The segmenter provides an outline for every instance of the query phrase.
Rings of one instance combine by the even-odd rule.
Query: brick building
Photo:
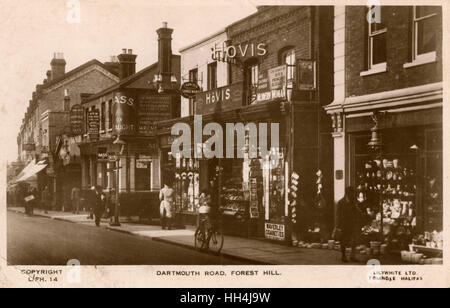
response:
[[[36,86],[36,90],[33,94],[17,139],[18,145],[18,160],[26,163],[30,172],[26,174],[20,174],[17,180],[21,182],[30,182],[40,190],[47,184],[55,195],[54,202],[59,207],[63,207],[64,197],[69,194],[64,187],[78,184],[76,180],[80,170],[77,166],[76,157],[72,155],[66,166],[61,164],[56,150],[58,141],[63,135],[70,136],[70,111],[73,106],[80,104],[83,96],[96,93],[120,81],[113,64],[109,63],[104,64],[94,59],[68,72],[65,72],[66,62],[62,54],[56,53],[51,62],[51,70],[47,71],[46,76],[42,84]],[[44,168],[35,166],[39,162]],[[65,173],[71,174],[66,178]]]
[[[180,76],[180,55],[172,55],[171,42],[172,31],[165,22],[162,28],[158,29],[158,61],[136,73],[136,56],[131,49],[126,49],[118,56],[120,81],[116,84],[86,98],[82,104],[84,115],[84,133],[77,138],[77,143],[81,150],[81,165],[82,173],[80,177],[82,190],[87,190],[96,185],[101,185],[105,191],[118,190],[120,194],[121,215],[156,215],[158,206],[158,193],[162,185],[162,172],[164,168],[159,147],[159,132],[155,122],[180,117],[180,97],[178,92]],[[98,132],[93,134],[89,129],[91,112],[98,112],[97,122]],[[118,139],[125,143],[123,147],[113,142]]]
[[[343,196],[345,187],[351,185],[357,188],[359,201],[368,203],[374,213],[379,213],[384,206],[383,225],[378,215],[378,224],[374,224],[375,230],[384,229],[387,240],[392,241],[395,237],[393,233],[403,232],[407,234],[423,231],[442,231],[442,95],[443,91],[442,76],[442,8],[438,6],[386,6],[369,8],[362,6],[335,7],[334,30],[334,102],[325,107],[333,122],[335,185],[335,202]]]
[[[203,91],[189,102],[195,106],[187,109],[188,100],[184,100],[184,110],[190,109],[190,115],[177,120],[186,123],[192,130],[196,124],[213,125],[218,124],[225,129],[227,123],[257,125],[267,123],[270,131],[272,123],[279,126],[279,146],[269,145],[269,149],[279,154],[276,168],[263,169],[259,158],[252,158],[248,155],[251,150],[248,143],[251,138],[251,128],[245,135],[244,157],[225,158],[225,149],[222,158],[176,157],[171,161],[175,170],[177,198],[176,209],[186,217],[197,213],[199,191],[208,191],[219,198],[213,204],[221,209],[225,232],[245,236],[265,237],[272,240],[291,242],[291,233],[296,238],[296,231],[317,227],[324,231],[331,225],[333,185],[332,178],[332,164],[327,158],[332,152],[332,140],[330,135],[331,121],[322,108],[333,99],[332,58],[328,55],[333,48],[333,7],[285,6],[261,6],[256,13],[227,26],[225,30],[181,50],[183,75],[202,76],[201,80],[190,80],[198,83]],[[289,204],[294,200],[287,195],[291,175],[294,171],[301,175],[297,205]],[[207,136],[202,140],[193,140],[192,154],[208,140]],[[294,212],[298,208],[303,211],[302,221],[297,221]],[[319,169],[322,173],[320,189],[317,183]],[[240,145],[235,145],[236,156]],[[307,213],[309,218],[303,219]]]

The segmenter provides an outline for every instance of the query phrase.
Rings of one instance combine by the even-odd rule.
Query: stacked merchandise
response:
[[[229,168],[225,167],[223,168],[224,172],[222,174],[222,187],[221,196],[222,200],[220,209],[222,213],[226,216],[232,216],[238,222],[242,222],[246,221],[248,201],[244,197],[244,192],[242,184],[243,181],[242,176],[242,160],[232,160]]]
[[[362,232],[366,242],[379,238],[381,226],[381,217],[383,217],[383,234],[385,242],[390,244],[390,248],[399,249],[406,246],[411,240],[416,224],[415,210],[416,190],[416,176],[414,170],[403,167],[398,159],[389,160],[388,159],[370,161],[365,164],[364,170],[360,170],[357,174],[357,192],[358,204],[361,214],[363,227]],[[382,209],[383,214],[379,213],[382,205]]]
[[[182,158],[177,164],[174,187],[176,196],[175,201],[176,208],[179,211],[195,212],[198,206],[199,202],[199,160],[188,159]]]
[[[433,231],[435,232],[426,232],[423,234],[417,235],[413,238],[412,243],[409,247],[409,251],[402,251],[401,253],[403,261],[411,263],[422,264],[443,264],[443,232]]]

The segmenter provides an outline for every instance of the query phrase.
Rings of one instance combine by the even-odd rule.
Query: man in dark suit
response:
[[[345,189],[345,196],[338,202],[336,211],[335,228],[335,234],[340,233],[341,248],[342,256],[342,262],[346,263],[348,261],[346,257],[346,248],[351,247],[352,251],[350,260],[356,262],[355,256],[356,246],[360,230],[358,230],[360,213],[356,205],[356,195],[355,191],[352,186]]]
[[[106,196],[104,194],[101,186],[97,185],[95,188],[95,200],[94,207],[95,223],[98,228],[100,225],[101,218],[105,209],[106,200]]]

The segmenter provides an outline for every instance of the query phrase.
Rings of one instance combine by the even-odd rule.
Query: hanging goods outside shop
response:
[[[297,224],[297,214],[296,210],[298,194],[299,176],[295,171],[293,171],[291,177],[290,195],[291,199],[290,203],[291,211],[291,219],[293,224]]]

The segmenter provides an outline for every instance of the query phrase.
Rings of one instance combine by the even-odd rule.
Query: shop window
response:
[[[417,60],[432,61],[436,60],[436,43],[437,35],[436,31],[438,28],[438,15],[441,8],[437,6],[414,6],[413,11],[413,61]]]
[[[213,62],[213,63],[208,64],[208,77],[207,88],[208,90],[212,90],[217,88],[217,62]]]
[[[386,70],[386,44],[387,28],[383,16],[383,11],[380,9],[380,14],[378,21],[376,17],[372,21],[368,26],[368,68],[370,70]],[[375,8],[373,6],[368,10],[372,10]]]
[[[135,190],[138,191],[149,191],[151,188],[151,164],[152,163],[147,160],[145,160],[139,159],[139,154],[136,158],[135,163]]]

